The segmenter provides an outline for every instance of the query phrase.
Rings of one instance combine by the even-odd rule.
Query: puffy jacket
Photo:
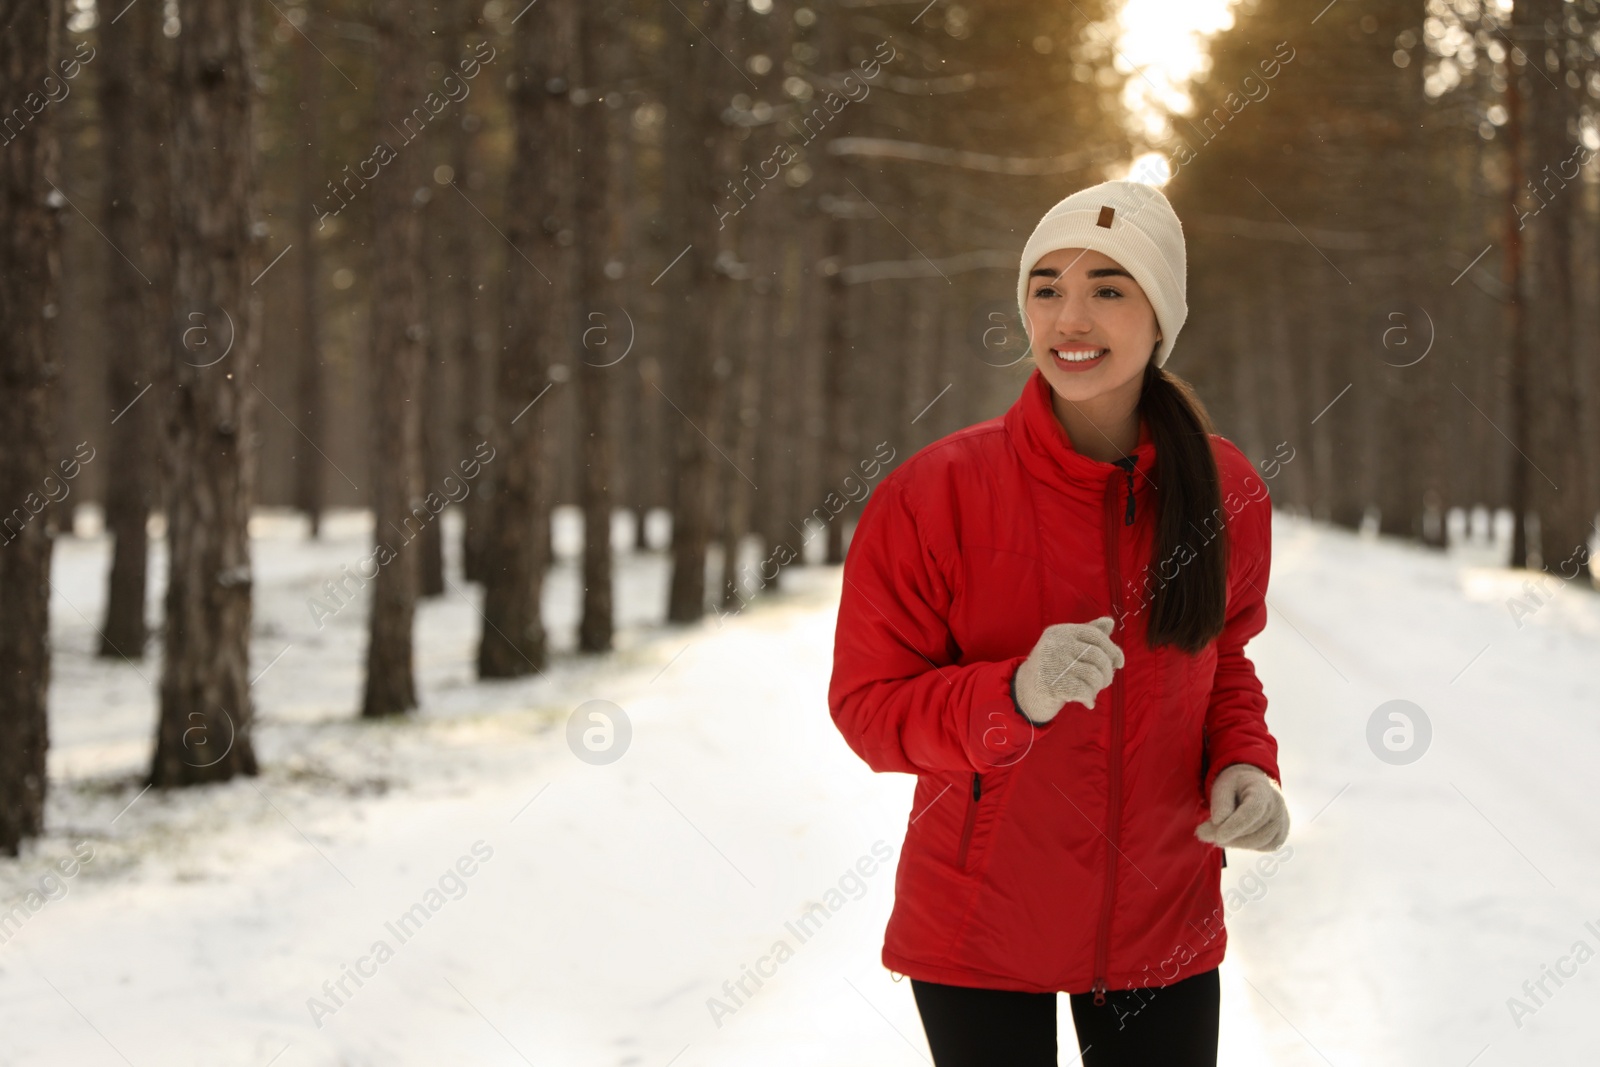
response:
[[[917,775],[882,953],[885,967],[924,981],[1012,990],[1077,993],[1169,984],[1216,966],[1225,955],[1220,849],[1196,839],[1216,773],[1232,762],[1252,763],[1277,780],[1276,743],[1265,723],[1266,698],[1244,646],[1264,626],[1270,552],[1270,501],[1264,482],[1236,446],[1213,434],[1224,508],[1191,537],[1193,547],[1226,526],[1229,542],[1226,629],[1198,655],[1145,642],[1148,597],[1187,555],[1179,555],[1149,575],[1156,509],[1155,449],[1146,424],[1131,456],[1112,464],[1076,452],[1051,407],[1049,384],[1036,369],[1006,415],[966,428],[923,448],[884,478],[865,506],[845,559],[829,698],[831,716],[849,745],[875,771]],[[1092,707],[1071,701],[1046,725],[1031,724],[1013,702],[1013,676],[1047,626],[1110,616],[1126,662]]]

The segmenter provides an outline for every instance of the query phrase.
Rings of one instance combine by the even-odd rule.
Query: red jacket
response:
[[[886,967],[925,981],[1013,990],[1078,992],[1168,984],[1216,966],[1224,956],[1221,850],[1196,838],[1216,774],[1229,763],[1250,762],[1277,780],[1276,743],[1265,723],[1266,698],[1243,646],[1265,626],[1270,549],[1270,499],[1251,463],[1232,443],[1212,435],[1222,489],[1223,513],[1191,538],[1195,547],[1225,523],[1231,539],[1225,631],[1197,656],[1145,642],[1148,596],[1186,555],[1145,577],[1153,539],[1155,449],[1143,422],[1131,469],[1076,453],[1051,408],[1049,384],[1036,368],[1007,414],[947,436],[916,453],[882,481],[864,508],[844,565],[829,701],[832,718],[852,749],[875,771],[918,775],[881,957]],[[1016,709],[1012,677],[1048,625],[1110,615],[1126,662],[1092,707],[1069,701],[1050,723],[1035,727]]]

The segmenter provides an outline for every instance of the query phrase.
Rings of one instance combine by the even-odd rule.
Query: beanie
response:
[[[1066,248],[1093,249],[1114,259],[1131,274],[1151,302],[1163,338],[1152,360],[1157,367],[1163,366],[1187,317],[1185,242],[1180,221],[1165,195],[1155,186],[1133,181],[1117,180],[1100,183],[1066,197],[1049,210],[1035,228],[1022,253],[1018,283],[1018,307],[1026,324],[1025,303],[1030,272],[1049,252]]]

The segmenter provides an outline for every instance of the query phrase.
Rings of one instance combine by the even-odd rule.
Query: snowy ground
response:
[[[542,678],[484,685],[472,679],[479,592],[450,567],[452,588],[419,612],[417,650],[423,710],[403,723],[357,723],[365,609],[357,603],[316,628],[305,599],[367,554],[360,515],[336,516],[322,545],[305,545],[295,520],[264,514],[256,525],[258,778],[168,795],[140,789],[153,731],[155,662],[111,664],[93,658],[107,556],[104,538],[63,538],[55,556],[50,832],[19,861],[0,861],[0,912],[42,890],[0,953],[0,1064],[275,1065],[498,1063],[658,1066],[924,1064],[927,1054],[908,982],[895,983],[877,960],[893,890],[893,862],[853,878],[857,860],[900,847],[913,782],[905,776],[870,774],[836,735],[825,706],[839,570],[820,566],[786,574],[784,590],[723,621],[659,628],[667,568],[659,552],[621,557],[619,651],[605,659],[560,654]],[[1224,875],[1249,901],[1229,914],[1222,1064],[1491,1066],[1583,1062],[1600,984],[1599,852],[1593,846],[1600,722],[1595,716],[1600,597],[1564,584],[1519,623],[1506,605],[1529,575],[1500,569],[1487,548],[1438,555],[1278,516],[1268,629],[1249,647],[1269,695],[1294,822],[1292,858],[1264,877],[1237,851]],[[1390,699],[1414,701],[1433,725],[1426,756],[1406,766],[1383,763],[1367,744],[1368,717]],[[593,699],[624,708],[633,735],[622,757],[602,766],[578,759],[567,728],[576,707]],[[707,1003],[782,938],[795,950],[734,1013],[715,1019]],[[565,561],[548,583],[546,609],[560,648],[571,648],[577,577]],[[818,900],[843,901],[804,944],[785,926]],[[1061,1000],[1061,1063],[1075,1062],[1070,1016]],[[76,853],[91,856],[68,877],[50,873]],[[391,930],[415,904],[428,918]]]

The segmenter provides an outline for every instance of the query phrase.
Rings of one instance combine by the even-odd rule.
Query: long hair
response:
[[[1157,366],[1152,358],[1145,371],[1138,411],[1147,419],[1157,456],[1155,475],[1159,505],[1153,555],[1140,590],[1141,599],[1151,592],[1146,640],[1151,647],[1169,643],[1195,655],[1223,631],[1226,613],[1226,578],[1229,539],[1223,515],[1219,474],[1209,435],[1215,431],[1209,415],[1190,383]]]

